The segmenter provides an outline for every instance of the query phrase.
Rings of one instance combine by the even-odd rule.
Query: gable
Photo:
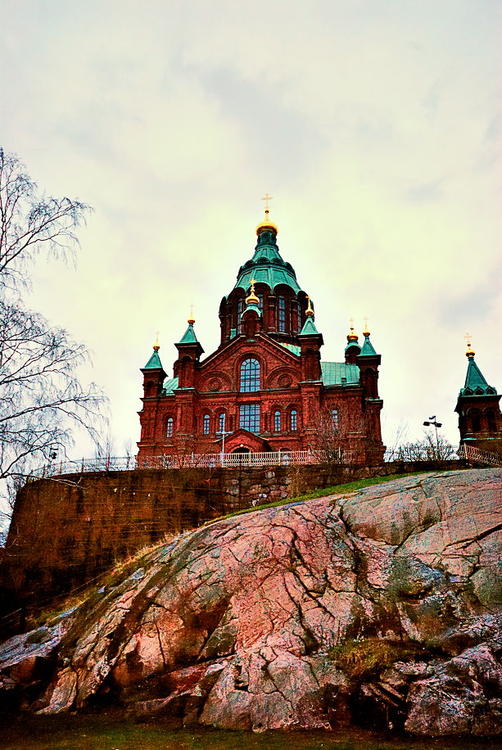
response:
[[[254,339],[250,340],[243,336],[238,337],[200,363],[196,371],[195,380],[195,386],[200,391],[235,391],[239,390],[240,367],[243,360],[249,357],[256,358],[260,362],[261,389],[279,386],[275,381],[282,376],[284,380],[288,378],[290,383],[298,382],[300,378],[300,360],[298,356],[266,336],[258,333]]]

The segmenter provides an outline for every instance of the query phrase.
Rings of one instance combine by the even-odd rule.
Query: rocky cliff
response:
[[[249,729],[337,728],[353,723],[407,730],[418,735],[494,734],[500,726],[502,673],[497,658],[502,649],[498,611],[500,604],[500,518],[497,514],[502,494],[502,470],[491,469],[417,475],[341,496],[298,502],[229,518],[181,536],[142,555],[76,608],[37,630],[8,640],[0,652],[0,687],[32,711],[55,713],[105,702],[119,703],[138,716],[177,716],[183,723]]]

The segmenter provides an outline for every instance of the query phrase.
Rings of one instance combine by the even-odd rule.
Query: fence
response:
[[[502,466],[502,457],[490,452],[483,451],[473,446],[463,443],[459,448],[458,453],[459,457],[470,463],[481,464],[492,466]]]
[[[139,460],[135,457],[110,457],[52,462],[32,472],[29,479],[33,480],[57,475],[96,472],[109,472],[141,469],[221,468],[237,468],[318,464],[322,462],[322,452],[310,450],[287,451],[252,453],[180,454],[149,457],[143,457]]]

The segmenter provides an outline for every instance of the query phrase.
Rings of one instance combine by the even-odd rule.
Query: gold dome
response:
[[[245,301],[246,305],[255,304],[255,305],[259,305],[259,299],[256,294],[255,291],[255,281],[254,279],[249,283],[251,283],[250,294],[246,297]]]

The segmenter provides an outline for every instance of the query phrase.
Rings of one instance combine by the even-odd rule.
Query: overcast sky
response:
[[[315,299],[317,326],[324,336],[323,359],[342,361],[349,317],[360,332],[367,315],[375,348],[383,355],[380,381],[384,440],[391,445],[400,424],[407,425],[409,440],[422,437],[422,420],[437,413],[448,439],[458,442],[455,402],[466,373],[464,332],[472,332],[476,359],[489,383],[502,390],[500,250],[501,229],[501,73],[502,3],[498,0],[183,0],[119,0],[0,0],[2,19],[0,34],[0,144],[22,157],[31,175],[48,194],[78,197],[95,208],[83,231],[77,269],[46,262],[37,268],[31,304],[90,348],[95,366],[89,374],[111,397],[111,430],[118,456],[139,439],[140,373],[159,330],[162,363],[169,374],[190,308],[194,303],[197,335],[208,355],[218,344],[220,298],[232,289],[239,266],[252,255],[263,193],[270,192],[282,256],[294,265],[300,285]],[[91,450],[79,442],[76,453]]]

